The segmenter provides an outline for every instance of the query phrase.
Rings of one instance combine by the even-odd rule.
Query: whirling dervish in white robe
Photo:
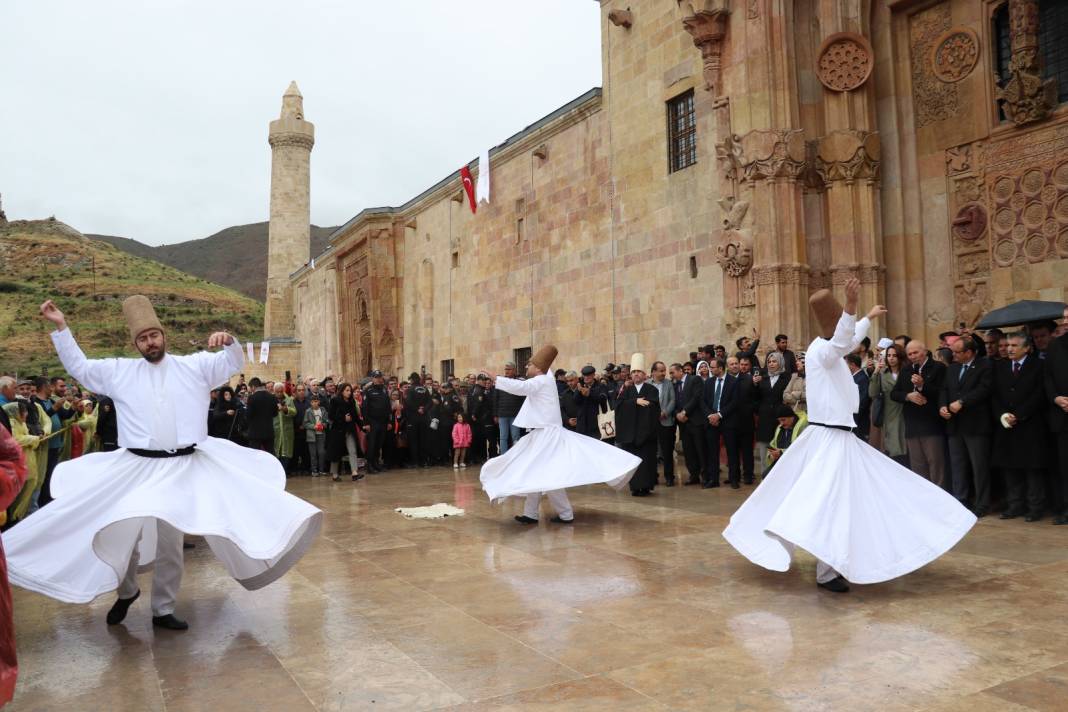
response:
[[[87,359],[51,300],[41,310],[58,328],[50,335],[66,372],[92,392],[111,396],[116,408],[119,450],[89,454],[57,465],[52,484],[54,500],[4,534],[11,583],[65,602],[84,603],[117,588],[120,597],[107,622],[121,622],[129,605],[139,596],[136,574],[156,565],[151,600],[155,625],[182,630],[186,624],[172,616],[182,573],[183,533],[201,535],[232,577],[251,591],[277,580],[299,560],[321,528],[322,511],[285,491],[285,471],[274,456],[206,435],[210,392],[240,370],[245,360],[239,341],[220,331],[211,338],[224,348],[183,356],[166,353],[161,327],[146,297],[130,297],[123,305],[135,345],[142,333],[158,334],[160,346],[156,363],[144,358]]]
[[[557,354],[556,348],[550,345],[539,350],[527,365],[527,381],[495,375],[495,388],[526,397],[515,420],[515,425],[530,431],[503,455],[489,460],[481,468],[480,479],[484,490],[492,501],[501,501],[512,496],[526,496],[524,514],[515,518],[522,523],[532,524],[537,522],[541,494],[546,494],[557,513],[553,521],[568,523],[574,518],[565,488],[602,483],[618,490],[625,487],[641,462],[640,458],[588,436],[565,429],[562,423],[559,395],[551,365]]]
[[[879,452],[851,432],[859,405],[859,391],[843,358],[856,349],[869,330],[870,318],[856,319],[856,298],[860,284],[853,280],[846,286],[847,304],[845,311],[826,289],[816,293],[810,299],[823,335],[815,339],[806,352],[806,392],[810,425],[779,459],[771,473],[733,515],[723,535],[732,546],[752,562],[773,571],[788,571],[795,546],[817,557],[817,583],[838,593],[849,590],[844,581],[862,584],[882,582],[909,573],[934,560],[954,546],[976,522],[976,517],[949,493]],[[885,313],[883,307],[875,307],[869,317]]]

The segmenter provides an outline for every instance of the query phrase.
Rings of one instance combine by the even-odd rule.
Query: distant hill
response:
[[[261,302],[265,300],[267,269],[268,223],[260,223],[229,227],[205,238],[168,245],[152,246],[124,237],[89,234],[89,238],[109,243],[135,256],[154,260],[207,280],[226,286]],[[336,228],[311,225],[311,257],[320,254],[327,245],[328,237]]]
[[[213,330],[227,330],[242,339],[259,338],[262,333],[263,305],[246,296],[165,265],[136,256],[102,241],[92,240],[58,220],[0,223],[0,373],[37,374],[61,370],[48,336],[50,329],[38,313],[39,304],[51,297],[65,313],[81,346],[90,357],[135,355],[121,312],[121,301],[130,294],[143,293],[150,297],[166,330],[170,348],[177,353],[195,352]]]

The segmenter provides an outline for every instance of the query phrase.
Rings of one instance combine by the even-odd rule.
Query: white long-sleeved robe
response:
[[[58,465],[52,479],[54,501],[4,534],[11,583],[68,602],[86,602],[117,587],[134,556],[143,571],[156,557],[157,524],[161,520],[181,532],[202,535],[233,577],[250,590],[265,586],[285,573],[305,553],[321,527],[322,511],[285,491],[285,472],[273,456],[206,435],[206,416],[211,391],[243,365],[243,353],[237,340],[221,351],[184,356],[168,355],[156,365],[141,359],[87,359],[67,328],[51,336],[66,370],[89,389],[110,396],[116,405],[120,450],[94,453]],[[195,444],[196,450],[190,455],[156,459],[136,455],[125,448],[172,450]]]
[[[480,478],[487,495],[494,501],[513,496],[547,492],[583,485],[603,483],[618,489],[624,488],[641,461],[638,457],[589,437],[567,430],[562,426],[558,390],[552,374],[544,374],[524,381],[497,376],[496,386],[506,392],[527,396],[515,420],[516,426],[532,430],[502,456],[489,460],[482,468]]]
[[[859,393],[843,357],[854,349],[867,333],[868,321],[843,312],[831,339],[816,338],[806,352],[806,388],[810,425],[781,457],[774,469],[732,517],[722,536],[752,562],[771,570],[786,571],[790,565],[794,546],[805,549],[853,583],[875,583],[901,576],[936,559],[958,542],[974,524],[977,518],[948,493],[890,459],[846,430],[819,426],[815,423],[853,428],[853,416],[859,405]]]

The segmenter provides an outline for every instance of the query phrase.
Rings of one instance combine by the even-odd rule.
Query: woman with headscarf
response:
[[[768,447],[778,425],[778,411],[783,402],[783,395],[789,382],[789,377],[785,372],[784,361],[780,351],[771,351],[766,358],[766,376],[754,375],[754,381],[758,390],[759,403],[758,408],[758,419],[755,435],[757,450],[757,458],[762,476],[766,466]]]
[[[97,413],[96,436],[99,443],[99,451],[104,452],[110,452],[117,449],[118,432],[117,419],[114,401],[109,396],[102,396],[98,404]]]
[[[211,419],[209,433],[212,437],[226,439],[239,444],[244,444],[243,432],[245,428],[245,406],[238,400],[234,391],[229,385],[224,385],[219,390],[215,407],[211,412]]]

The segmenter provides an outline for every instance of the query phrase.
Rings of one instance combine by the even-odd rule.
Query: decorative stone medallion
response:
[[[955,83],[965,78],[975,68],[979,55],[979,42],[975,31],[965,27],[956,27],[945,32],[934,44],[931,55],[932,70],[937,79],[945,83]]]
[[[863,35],[847,32],[833,34],[825,39],[819,51],[817,63],[817,75],[823,85],[833,91],[843,92],[855,90],[865,83],[873,70],[874,56],[870,42]]]

